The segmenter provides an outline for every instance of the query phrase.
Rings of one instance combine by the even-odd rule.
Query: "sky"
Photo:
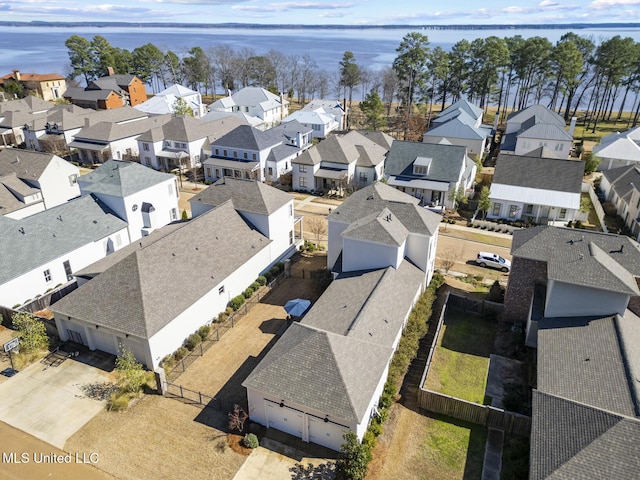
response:
[[[640,22],[640,0],[542,0],[532,1],[510,0],[457,0],[448,2],[428,0],[294,0],[288,1],[246,0],[68,0],[0,0],[0,21],[112,21],[184,23],[223,23],[300,24],[378,25],[385,24],[427,25],[466,24],[529,24],[631,22]]]

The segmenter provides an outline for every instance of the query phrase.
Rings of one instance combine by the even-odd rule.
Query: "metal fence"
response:
[[[222,405],[220,401],[214,397],[204,394],[201,392],[189,389],[177,384],[167,383],[166,386],[165,396],[182,400],[189,404],[200,405],[207,408],[212,408],[218,410],[223,411]]]

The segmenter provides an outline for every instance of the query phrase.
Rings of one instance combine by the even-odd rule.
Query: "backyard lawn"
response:
[[[494,341],[494,331],[490,321],[449,308],[446,314],[445,322],[441,329],[439,338],[426,381],[426,388],[441,393],[476,403],[484,403],[485,390],[490,356]]]

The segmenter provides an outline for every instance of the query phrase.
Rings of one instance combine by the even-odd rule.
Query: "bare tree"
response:
[[[463,253],[463,249],[462,247],[458,250],[451,249],[445,250],[444,254],[440,258],[440,263],[445,273],[448,273],[451,268],[462,258]]]
[[[241,433],[243,432],[245,422],[249,416],[244,410],[244,409],[237,404],[234,404],[233,411],[228,413],[229,422],[228,423],[228,428],[231,433],[236,430]]]
[[[314,236],[317,244],[319,243],[322,236],[326,235],[327,231],[327,227],[326,222],[322,219],[318,217],[315,217],[310,219],[307,223],[310,231]]]

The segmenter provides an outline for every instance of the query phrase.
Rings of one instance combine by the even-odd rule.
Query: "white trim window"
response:
[[[501,208],[501,203],[494,203],[492,209],[492,216],[500,216]]]
[[[46,269],[43,273],[45,279],[45,283],[46,281],[48,283],[52,281],[52,276],[50,270],[51,269]]]

